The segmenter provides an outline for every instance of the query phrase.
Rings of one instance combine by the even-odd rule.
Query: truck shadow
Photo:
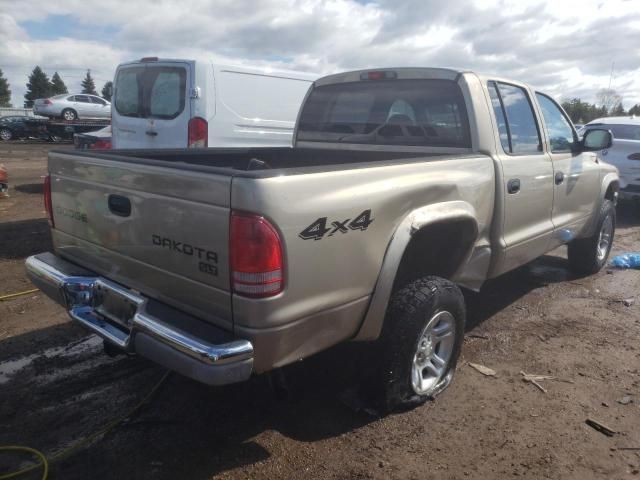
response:
[[[545,255],[528,264],[494,279],[489,280],[483,285],[482,290],[478,293],[466,290],[463,291],[467,308],[466,331],[471,331],[496,314],[514,303],[535,289],[556,283],[578,278],[568,270],[568,261],[564,257]]]
[[[640,202],[631,202],[627,201],[625,202],[621,201],[616,208],[617,219],[617,227],[622,228],[632,227],[640,225]]]
[[[61,461],[52,463],[51,479],[174,478],[208,479],[226,471],[262,462],[279,453],[278,440],[282,436],[305,442],[313,442],[358,429],[377,418],[363,413],[356,413],[341,402],[338,397],[353,380],[353,372],[344,366],[354,352],[342,346],[287,368],[286,373],[290,395],[285,399],[275,391],[269,376],[258,376],[245,383],[223,387],[208,387],[175,374],[170,375],[155,396],[136,414],[97,441],[85,446]],[[148,393],[164,373],[162,369],[140,358],[120,356],[112,359],[104,354],[100,342],[75,325],[65,323],[0,341],[0,384],[3,400],[0,404],[0,445],[19,444],[38,448],[50,455],[89,436],[129,410]],[[18,464],[16,459],[1,457],[0,472],[10,471]]]
[[[51,235],[47,219],[42,218],[0,223],[0,258],[5,259],[11,259],[22,258],[45,251],[52,250],[52,244]]]
[[[22,193],[33,194],[43,194],[43,190],[44,186],[42,182],[38,183],[31,183],[16,185],[14,189]]]

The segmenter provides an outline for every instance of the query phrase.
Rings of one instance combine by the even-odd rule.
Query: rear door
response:
[[[79,117],[90,117],[94,116],[93,113],[93,107],[91,103],[90,97],[87,95],[75,95],[75,101],[74,105]]]
[[[537,91],[536,98],[541,109],[546,137],[546,143],[548,154],[553,161],[554,173],[554,184],[553,220],[555,231],[551,248],[566,243],[576,236],[591,218],[599,198],[600,186],[600,170],[596,152],[579,152],[579,140],[570,120],[553,99]]]
[[[194,62],[155,62],[128,64],[119,67],[116,73],[112,107],[113,143],[114,148],[186,148],[188,140],[188,124],[191,117],[191,109],[189,93],[194,77]]]
[[[504,206],[503,234],[507,252],[497,268],[497,273],[505,272],[536,258],[547,251],[553,231],[551,213],[553,205],[553,168],[551,160],[542,150],[542,137],[528,89],[520,86],[502,82],[489,82],[488,88],[502,146],[498,148],[498,155],[502,168],[503,185],[499,185],[497,194],[503,198]]]

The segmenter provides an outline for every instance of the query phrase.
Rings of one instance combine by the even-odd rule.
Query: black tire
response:
[[[68,109],[64,109],[61,113],[61,116],[63,120],[72,121],[77,119],[78,117],[77,113],[74,109],[66,108]]]
[[[13,135],[12,131],[11,130],[7,128],[2,128],[4,129],[0,129],[0,139],[4,141],[8,141],[12,139]]]
[[[569,267],[572,272],[582,275],[588,275],[596,273],[601,270],[607,260],[614,240],[616,221],[616,212],[614,204],[611,200],[605,199],[601,207],[594,233],[591,237],[575,240],[568,244],[568,253]],[[608,219],[611,221],[611,229],[606,248],[603,248],[601,234]]]
[[[463,342],[466,311],[462,294],[455,284],[442,278],[430,276],[416,280],[396,292],[390,302],[379,342],[378,355],[380,359],[378,371],[382,378],[378,378],[379,406],[385,411],[403,410],[417,406],[434,397],[445,389],[452,380]],[[448,311],[447,322],[453,326],[452,337],[446,336],[448,360],[443,366],[441,375],[433,375],[433,387],[427,391],[417,392],[412,381],[415,369],[423,369],[414,365],[418,360],[424,340],[423,334],[431,321],[437,321],[437,325],[441,324],[437,317],[442,318]],[[433,345],[429,336],[429,351],[439,355],[443,352],[442,342]],[[427,367],[419,374],[422,379]],[[424,364],[432,365],[429,361]]]

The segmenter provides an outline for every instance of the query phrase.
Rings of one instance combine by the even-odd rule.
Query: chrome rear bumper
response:
[[[182,323],[203,322],[143,296],[62,259],[50,253],[44,253],[27,258],[26,265],[28,275],[33,283],[46,294],[67,309],[72,319],[116,346],[129,353],[137,353],[179,373],[210,385],[220,385],[246,380],[251,375],[253,367],[253,345],[247,340],[234,339],[229,332],[207,324],[207,340],[195,335],[176,323],[180,317],[188,321]]]

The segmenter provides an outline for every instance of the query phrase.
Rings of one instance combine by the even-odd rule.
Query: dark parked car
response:
[[[74,134],[74,142],[75,148],[87,150],[88,149],[97,150],[110,149],[112,148],[111,141],[111,125],[93,132],[81,133]]]
[[[44,138],[48,137],[46,126],[47,120],[26,116],[5,116],[0,118],[0,140],[7,141],[13,139],[33,137]]]

